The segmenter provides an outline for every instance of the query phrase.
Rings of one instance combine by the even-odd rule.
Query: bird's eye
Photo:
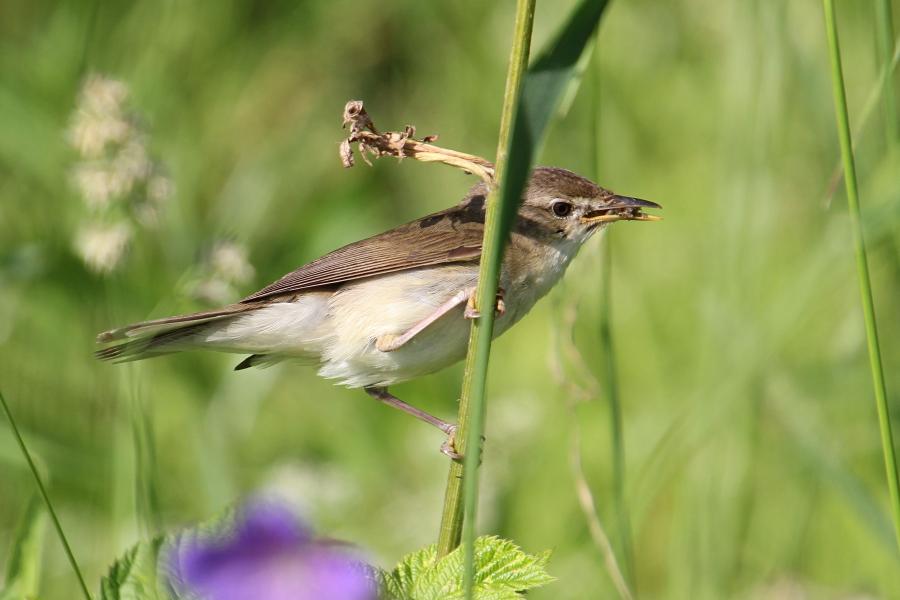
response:
[[[563,201],[558,201],[551,204],[551,209],[553,213],[556,217],[563,218],[568,216],[572,213],[573,206],[571,203]]]

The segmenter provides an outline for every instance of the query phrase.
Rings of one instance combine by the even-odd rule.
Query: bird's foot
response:
[[[447,423],[443,426],[439,427],[447,434],[447,438],[440,447],[440,452],[455,461],[461,461],[464,456],[456,450],[455,443],[456,433],[458,429],[458,425]]]
[[[385,352],[390,352],[399,347],[398,340],[401,336],[393,334],[386,334],[377,338],[375,346],[378,351]]]
[[[456,448],[456,437],[458,426],[451,424],[447,424],[447,427],[442,427],[442,429],[448,436],[441,446],[439,451],[455,461],[461,461],[464,459],[464,455],[458,452]],[[481,443],[479,446],[479,466],[481,463],[481,455],[484,442],[486,438],[482,434],[481,439]]]
[[[468,319],[475,319],[481,317],[481,312],[475,308],[475,294],[473,293],[468,299],[464,313],[464,317]],[[499,318],[505,314],[506,308],[504,298],[504,291],[502,288],[498,288],[495,304],[495,316]]]

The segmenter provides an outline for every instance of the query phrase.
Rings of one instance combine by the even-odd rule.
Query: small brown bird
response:
[[[468,318],[477,317],[472,302],[477,281],[485,217],[486,185],[475,184],[459,205],[424,217],[375,236],[347,245],[303,266],[237,303],[219,309],[147,321],[100,333],[98,343],[116,343],[97,352],[98,359],[130,361],[187,350],[202,349],[249,354],[235,369],[270,365],[288,358],[318,365],[318,374],[352,388],[361,387],[375,398],[440,428],[449,436],[441,451],[458,457],[452,445],[455,426],[407,404],[389,393],[387,386],[439,370],[464,358],[469,331]],[[618,220],[659,220],[642,212],[643,208],[662,208],[654,202],[616,195],[565,169],[541,167],[532,172],[502,264],[494,336],[500,335],[524,316],[559,280],[582,244],[596,231]]]

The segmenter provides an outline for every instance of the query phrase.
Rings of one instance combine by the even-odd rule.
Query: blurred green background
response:
[[[234,373],[237,356],[190,354],[120,367],[92,359],[95,333],[125,323],[235,300],[322,253],[456,202],[474,180],[450,168],[388,159],[344,171],[337,157],[341,111],[347,99],[363,99],[379,128],[398,129],[410,122],[448,147],[493,156],[512,25],[513,3],[334,0],[330,2],[237,1],[3,2],[0,16],[0,384],[50,482],[52,497],[92,587],[115,557],[140,537],[208,518],[235,501],[263,491],[287,497],[324,535],[356,542],[385,568],[405,553],[436,540],[447,462],[439,452],[440,434],[365,397],[317,378],[312,368],[289,365]],[[593,122],[599,116],[599,184],[663,204],[665,222],[613,226],[612,310],[626,443],[625,501],[632,525],[634,580],[642,598],[900,598],[900,557],[892,536],[843,187],[828,195],[838,155],[820,2],[615,0],[600,27],[599,62],[550,136],[541,161],[595,177]],[[572,384],[592,390],[604,375],[600,338],[602,241],[594,238],[550,297],[493,346],[480,530],[513,538],[528,551],[555,550],[549,569],[560,581],[530,595],[534,598],[604,598],[616,596],[578,505],[569,454],[573,439]],[[889,392],[897,415],[900,363],[900,166],[879,104],[858,141],[858,164]],[[609,403],[601,394],[577,405],[585,472],[613,544],[627,565],[613,494]],[[839,12],[852,122],[854,126],[879,75],[871,3],[841,1]],[[0,431],[0,565],[34,487],[4,419]],[[461,370],[456,368],[393,389],[401,397],[447,418],[454,414]],[[56,540],[46,531],[42,598],[74,598],[76,584]],[[573,3],[538,2],[533,49],[541,49]],[[114,140],[97,154],[97,137]],[[576,346],[591,376],[577,366]]]

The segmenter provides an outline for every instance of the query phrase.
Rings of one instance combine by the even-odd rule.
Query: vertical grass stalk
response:
[[[438,557],[445,556],[457,546],[464,534],[465,571],[464,586],[470,598],[473,583],[475,521],[478,487],[477,470],[480,459],[480,441],[484,430],[485,406],[485,386],[494,319],[494,306],[498,288],[503,249],[507,232],[502,230],[499,221],[503,201],[509,198],[498,193],[505,184],[505,174],[513,124],[529,55],[535,0],[518,0],[517,5],[513,39],[501,117],[494,186],[487,201],[484,238],[475,305],[482,315],[473,321],[469,342],[458,414],[458,427],[456,437],[457,450],[465,456],[462,462],[454,461],[450,466],[437,548]]]
[[[632,589],[636,588],[629,514],[625,500],[625,457],[623,427],[616,358],[612,327],[612,241],[611,232],[608,228],[603,234],[602,241],[600,329],[599,334],[602,354],[606,358],[602,373],[604,392],[610,408],[609,422],[613,468],[613,499],[620,550],[626,578]],[[601,100],[600,37],[597,33],[595,42],[597,46],[593,55],[593,74],[592,147],[595,181],[602,181],[600,104]]]
[[[900,547],[900,481],[898,477],[887,396],[879,344],[871,283],[869,274],[864,234],[862,226],[854,158],[850,130],[834,4],[834,0],[823,0],[826,31],[828,41],[837,127],[845,176],[845,182],[863,310],[869,357],[882,443],[892,514],[897,542]]]
[[[20,433],[13,416],[1,391],[0,400],[14,436],[27,463],[53,523],[66,555],[77,578],[82,592],[86,600],[92,600],[81,571],[78,565],[53,506],[44,486],[38,471]]]

